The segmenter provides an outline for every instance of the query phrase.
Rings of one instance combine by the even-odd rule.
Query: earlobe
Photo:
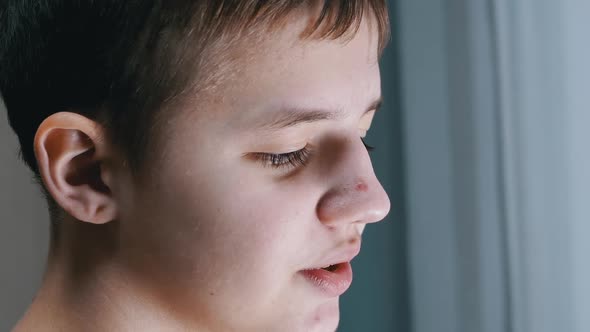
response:
[[[34,148],[41,177],[46,188],[56,202],[69,214],[78,220],[96,224],[106,223],[116,218],[117,206],[108,183],[103,180],[110,177],[103,173],[110,171],[103,167],[110,153],[110,148],[104,139],[104,131],[98,123],[79,114],[68,112],[56,113],[45,119],[38,129],[34,141]]]

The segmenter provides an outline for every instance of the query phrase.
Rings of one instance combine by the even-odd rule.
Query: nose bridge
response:
[[[367,150],[359,138],[354,136],[347,139],[342,143],[334,144],[337,148],[331,149],[332,153],[326,161],[326,169],[325,176],[329,177],[330,187],[318,203],[317,210],[318,218],[327,225],[334,226],[338,224],[359,223],[368,223],[380,221],[386,216],[390,208],[389,198],[375,175]]]

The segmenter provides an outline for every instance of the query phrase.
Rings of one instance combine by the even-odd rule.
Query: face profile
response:
[[[150,257],[130,257],[137,273],[151,276],[150,282],[169,285],[173,303],[190,310],[184,314],[190,317],[196,310],[199,320],[217,317],[243,331],[255,331],[269,323],[272,330],[293,331],[334,331],[338,321],[338,297],[350,286],[352,273],[349,262],[360,250],[362,229],[366,224],[382,220],[389,211],[389,199],[373,173],[368,151],[362,141],[368,129],[380,96],[380,82],[375,35],[364,24],[352,41],[344,44],[338,41],[303,42],[294,44],[299,26],[294,24],[265,41],[257,54],[246,59],[236,59],[236,77],[223,82],[211,93],[210,100],[192,109],[189,105],[176,120],[163,130],[162,158],[151,166],[146,181],[137,186],[131,196],[150,205],[130,203],[122,208],[126,213],[120,217],[131,222],[120,226],[129,237],[123,241],[141,253],[151,252]]]
[[[61,220],[59,240],[53,247],[45,283],[38,301],[78,313],[58,322],[65,329],[90,325],[118,329],[221,331],[335,331],[339,322],[339,298],[351,285],[354,273],[350,263],[361,251],[364,226],[383,220],[390,210],[390,201],[373,170],[368,146],[363,142],[381,103],[379,30],[374,15],[364,15],[357,29],[344,38],[300,38],[312,16],[298,12],[278,29],[265,32],[264,38],[252,35],[222,49],[226,53],[211,84],[195,93],[188,89],[182,91],[182,100],[154,117],[158,129],[150,133],[149,151],[140,169],[133,168],[106,125],[69,109],[46,117],[36,130],[33,145],[42,184],[65,214]],[[61,317],[59,313],[34,303],[16,330],[23,331],[50,316]]]

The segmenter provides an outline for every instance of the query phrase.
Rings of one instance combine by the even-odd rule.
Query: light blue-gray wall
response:
[[[590,229],[590,129],[590,47],[588,41],[590,6],[586,0],[399,0],[400,93],[404,149],[404,174],[406,193],[406,220],[412,332],[584,332],[590,330],[590,262],[588,258]]]
[[[43,272],[48,241],[49,223],[45,203],[28,170],[17,158],[17,140],[9,126],[3,104],[0,101],[0,267],[0,331],[9,331],[16,321],[28,306],[39,284]]]
[[[507,279],[501,168],[501,144],[499,114],[496,103],[497,95],[494,18],[491,11],[491,1],[477,0],[398,0],[398,15],[400,62],[400,81],[407,209],[406,214],[412,332],[492,332],[509,331],[510,314]]]

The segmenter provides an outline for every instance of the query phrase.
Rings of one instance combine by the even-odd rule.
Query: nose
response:
[[[339,145],[330,156],[330,160],[325,162],[328,168],[324,174],[328,177],[329,188],[320,199],[317,206],[317,215],[320,221],[327,226],[334,227],[356,223],[363,229],[365,224],[381,221],[390,211],[390,201],[387,194],[375,175],[368,152],[360,139],[356,136]]]

